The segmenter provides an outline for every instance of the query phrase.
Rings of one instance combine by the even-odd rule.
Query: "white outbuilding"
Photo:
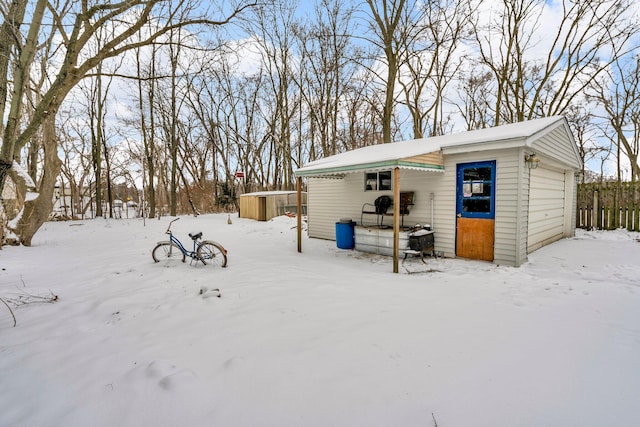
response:
[[[503,265],[518,266],[527,261],[527,255],[540,247],[575,233],[577,175],[581,170],[581,158],[566,119],[560,115],[480,130],[365,147],[308,163],[296,171],[296,177],[307,179],[308,233],[310,237],[334,240],[340,223],[353,219],[356,249],[394,255],[394,269],[397,273],[398,258],[407,248],[407,230],[417,224],[432,229],[436,252],[445,256],[484,260]],[[374,204],[382,195],[393,201],[387,210]]]

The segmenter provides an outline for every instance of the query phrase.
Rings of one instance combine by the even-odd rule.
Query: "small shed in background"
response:
[[[267,221],[277,216],[283,215],[289,212],[295,214],[297,213],[296,191],[264,191],[244,194],[240,195],[240,217],[262,221]],[[306,215],[306,192],[302,192],[302,214]]]

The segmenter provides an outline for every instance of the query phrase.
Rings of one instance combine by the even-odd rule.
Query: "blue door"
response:
[[[496,161],[486,161],[484,162],[462,163],[457,165],[456,230],[456,255],[461,257],[480,260],[493,261],[494,255],[495,183]]]

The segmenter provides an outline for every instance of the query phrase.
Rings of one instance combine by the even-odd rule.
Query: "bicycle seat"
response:
[[[194,241],[199,239],[201,238],[203,233],[201,232],[195,234],[189,233],[189,237],[191,237]]]

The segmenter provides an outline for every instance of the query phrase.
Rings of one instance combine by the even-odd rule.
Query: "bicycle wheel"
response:
[[[205,265],[211,265],[215,266],[226,267],[227,262],[226,249],[219,244],[215,242],[211,241],[203,241],[198,247],[197,251],[197,255],[201,262]]]
[[[185,255],[179,248],[176,244],[168,242],[159,242],[152,252],[152,255],[154,262],[158,263],[160,262],[167,266],[180,262],[185,262]]]

